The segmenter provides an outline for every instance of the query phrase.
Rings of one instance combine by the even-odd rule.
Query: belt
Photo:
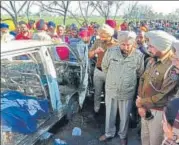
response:
[[[97,67],[98,70],[102,71],[102,68],[101,67]]]

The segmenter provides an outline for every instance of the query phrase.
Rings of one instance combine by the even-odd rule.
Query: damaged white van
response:
[[[13,41],[5,43],[1,43],[1,113],[1,144],[8,145],[23,145],[27,144],[29,145],[34,144],[43,133],[47,131],[57,122],[63,117],[66,116],[69,118],[81,108],[82,108],[86,95],[88,82],[88,51],[87,47],[83,47],[83,51],[79,52],[80,49],[73,48],[64,43],[60,43],[58,44],[51,41],[23,40]]]

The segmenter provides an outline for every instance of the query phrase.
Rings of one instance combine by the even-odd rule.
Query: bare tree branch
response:
[[[3,10],[4,10],[13,18],[14,17],[12,13],[7,9],[1,5],[0,6]]]
[[[25,1],[19,9],[17,13],[18,15],[19,13],[24,7],[27,3],[29,1]]]
[[[93,6],[93,10],[92,11],[89,15],[90,17],[94,11],[95,11],[97,7],[99,2],[97,0],[97,4],[96,2],[95,6]]]
[[[2,9],[8,13],[11,17],[12,18],[15,25],[17,24],[17,21],[20,13],[23,9],[27,3],[29,1],[24,1],[21,6],[20,3],[21,5],[21,2],[13,1],[7,1],[5,2],[1,2],[1,7],[0,5],[1,9]],[[18,7],[20,4],[20,8],[19,9],[18,11],[17,9],[17,5],[16,5],[18,2]],[[2,6],[3,3],[6,7]]]
[[[113,20],[114,19],[116,19],[117,14],[120,9],[120,8],[124,3],[124,1],[119,2],[121,1],[117,1],[116,4],[116,8],[114,16]]]
[[[50,6],[54,3],[46,4],[44,4],[41,0],[40,4],[42,5],[38,5],[41,7],[45,10],[49,12],[56,13],[62,15],[64,14],[64,11],[60,9],[56,8],[55,8],[52,6]]]
[[[81,13],[82,16],[85,21],[86,23],[87,21],[83,13],[82,6],[81,7],[81,2],[79,0],[79,6]]]
[[[13,1],[9,1],[11,8],[14,12],[16,14],[17,13],[15,7],[15,3],[13,6],[13,2],[16,3]]]
[[[129,5],[125,7],[127,7],[127,9],[124,13],[124,18],[129,19],[135,17],[136,17],[136,16],[138,12],[137,8],[138,10],[138,2],[132,2],[128,4]],[[135,11],[136,11],[136,12],[135,13]]]

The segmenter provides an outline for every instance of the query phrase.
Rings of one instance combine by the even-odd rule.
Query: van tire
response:
[[[78,97],[74,95],[75,96],[72,96],[68,103],[67,110],[67,119],[70,120],[72,119],[73,115],[79,112],[80,108],[78,100]]]

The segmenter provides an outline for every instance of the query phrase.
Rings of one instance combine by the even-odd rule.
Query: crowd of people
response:
[[[38,22],[31,21],[28,23],[22,21],[17,24],[15,31],[9,32],[7,24],[1,22],[1,42],[4,41],[4,42],[17,40],[28,40],[32,39],[37,40],[51,40],[53,39],[68,43],[70,46],[71,38],[77,38],[87,46],[89,50],[90,67],[89,78],[91,78],[91,83],[94,88],[94,114],[98,115],[100,109],[101,99],[101,93],[105,95],[106,116],[105,123],[105,133],[98,139],[101,141],[105,141],[116,136],[116,116],[118,111],[120,118],[118,135],[119,135],[121,141],[121,145],[128,145],[128,133],[130,114],[135,108],[141,118],[141,139],[142,145],[179,145],[179,40],[174,36],[168,33],[165,28],[171,27],[171,23],[160,21],[154,24],[151,20],[150,25],[145,22],[135,24],[124,22],[119,26],[115,20],[106,20],[104,24],[100,25],[94,22],[89,25],[84,22],[82,27],[78,28],[75,24],[69,26],[57,25],[52,21],[46,22],[41,18]],[[179,33],[179,24],[175,29],[175,33]]]

